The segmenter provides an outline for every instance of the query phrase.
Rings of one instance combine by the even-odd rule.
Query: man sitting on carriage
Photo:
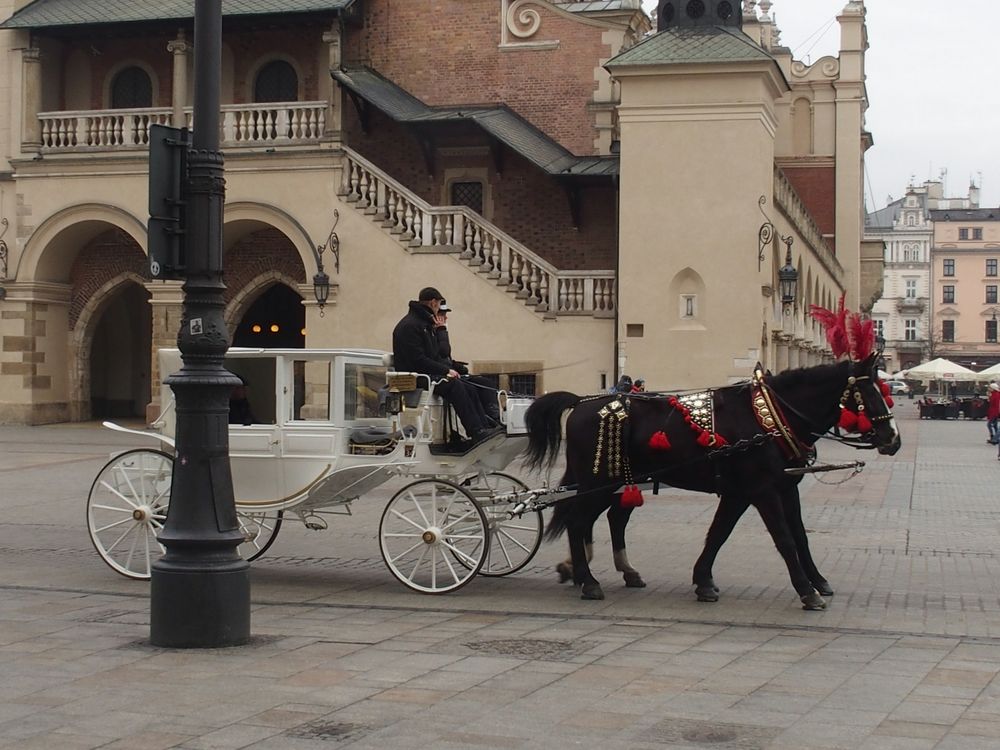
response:
[[[420,291],[417,300],[409,302],[409,310],[393,330],[393,356],[394,366],[397,371],[422,373],[440,382],[434,387],[434,393],[441,396],[453,407],[469,438],[478,443],[503,430],[491,425],[473,385],[462,379],[460,374],[453,366],[450,359],[441,354],[435,331],[436,318],[443,296],[434,287],[426,287]]]

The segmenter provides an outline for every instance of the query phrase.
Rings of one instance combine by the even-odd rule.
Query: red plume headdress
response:
[[[838,358],[846,354],[851,360],[862,361],[872,354],[875,344],[874,321],[863,318],[860,313],[852,313],[844,307],[844,296],[841,295],[836,312],[814,305],[810,305],[810,314],[822,325],[834,356]]]

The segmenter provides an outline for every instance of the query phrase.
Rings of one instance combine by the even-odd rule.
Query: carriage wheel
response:
[[[500,472],[471,476],[462,481],[462,486],[469,488],[486,515],[490,532],[490,541],[488,553],[479,574],[496,577],[508,575],[520,570],[531,561],[540,546],[544,529],[544,520],[541,510],[523,514],[519,517],[511,518],[507,515],[508,503],[493,502],[494,496],[514,491],[524,491],[529,487],[516,477]]]
[[[403,488],[391,498],[382,515],[379,531],[381,553],[387,566],[396,578],[409,588],[424,593],[444,593],[456,590],[468,583],[481,570],[489,549],[489,535],[486,516],[469,492],[448,481],[429,479],[414,482]]]
[[[151,564],[165,552],[155,537],[163,527],[169,503],[173,459],[167,454],[153,449],[135,449],[114,457],[99,472],[89,492],[86,509],[89,534],[96,550],[108,565],[124,576],[135,579],[149,579],[151,572]]]
[[[244,541],[238,548],[239,553],[248,561],[254,561],[265,553],[274,542],[283,522],[283,510],[259,511],[255,512],[242,510],[237,506],[237,515]]]

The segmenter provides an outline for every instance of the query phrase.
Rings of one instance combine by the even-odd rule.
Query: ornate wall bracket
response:
[[[759,210],[765,219],[758,232],[758,271],[760,271],[765,258],[765,249],[772,244],[776,235],[779,240],[786,245],[787,253],[790,253],[791,246],[794,240],[791,236],[785,236],[777,233],[773,223],[764,211],[763,207],[766,203],[766,196],[760,195],[758,202]]]
[[[9,249],[7,243],[3,238],[9,228],[9,221],[5,218],[0,218],[0,282],[8,279],[8,269]]]

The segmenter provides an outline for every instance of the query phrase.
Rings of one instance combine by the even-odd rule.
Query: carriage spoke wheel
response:
[[[468,491],[448,481],[428,479],[409,484],[391,498],[382,515],[379,531],[381,553],[388,568],[398,580],[411,589],[424,593],[444,593],[456,590],[468,583],[482,567],[489,549],[489,535],[486,516]]]
[[[279,510],[259,511],[250,511],[241,509],[237,505],[237,516],[244,541],[238,548],[238,552],[247,561],[255,560],[264,554],[274,542],[283,522],[283,511]]]
[[[528,512],[519,517],[511,518],[506,514],[510,506],[507,502],[496,502],[494,498],[505,493],[528,490],[527,485],[515,477],[501,472],[495,472],[467,477],[461,485],[468,488],[486,515],[490,534],[489,547],[480,575],[497,577],[511,574],[521,569],[530,562],[540,547],[544,526],[542,511]]]
[[[112,458],[97,475],[87,499],[87,519],[90,538],[100,556],[112,568],[126,577],[147,580],[150,576],[152,563],[162,555],[165,549],[155,539],[165,523],[171,488],[172,458],[166,453],[149,449],[135,449]]]

